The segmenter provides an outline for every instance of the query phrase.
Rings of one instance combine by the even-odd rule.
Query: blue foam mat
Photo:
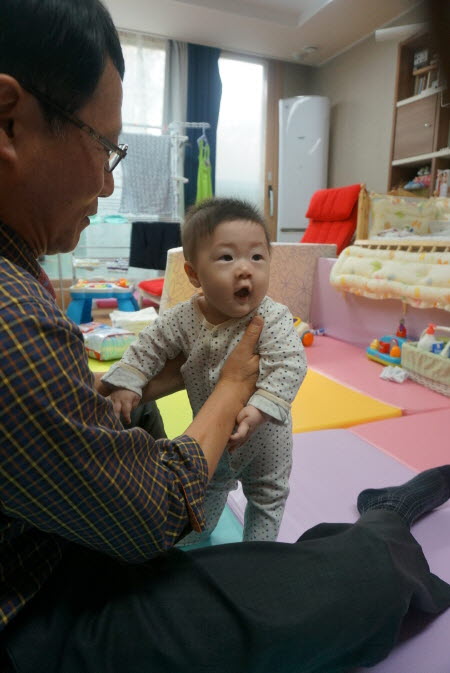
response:
[[[230,509],[226,506],[215,529],[207,541],[180,548],[184,551],[216,545],[238,542],[242,542],[243,527],[237,518]]]

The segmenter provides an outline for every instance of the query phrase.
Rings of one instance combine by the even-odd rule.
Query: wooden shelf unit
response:
[[[430,188],[419,193],[423,196],[432,196],[435,188],[437,171],[443,169],[450,169],[450,157],[449,140],[450,107],[443,104],[443,86],[439,78],[439,64],[436,62],[414,69],[414,53],[428,48],[430,59],[433,55],[430,37],[427,33],[422,32],[401,43],[398,49],[397,73],[389,174],[388,183],[388,191],[402,187],[416,176],[419,168],[423,166],[429,166],[431,175]],[[436,86],[427,88],[417,94],[414,89],[417,84],[417,77],[425,76],[430,72],[437,72]],[[417,192],[411,191],[411,196],[418,196]]]

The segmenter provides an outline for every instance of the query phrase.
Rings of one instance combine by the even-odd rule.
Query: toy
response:
[[[404,189],[410,191],[414,191],[426,189],[430,188],[431,176],[430,166],[424,166],[418,170],[416,177],[404,185]]]
[[[139,309],[138,304],[133,295],[134,286],[126,278],[122,278],[116,281],[108,281],[102,280],[94,281],[90,281],[83,279],[79,279],[76,284],[69,288],[71,299],[66,312],[69,318],[78,324],[88,323],[92,321],[92,300],[95,299],[113,298],[117,299],[118,309],[124,311],[135,311]]]
[[[84,279],[78,279],[77,283],[71,286],[69,290],[73,293],[81,292],[86,294],[91,293],[103,293],[107,294],[113,291],[118,292],[131,292],[135,287],[125,278],[121,278],[117,280],[101,280],[91,281]]]
[[[385,335],[379,339],[374,339],[366,350],[367,356],[368,358],[385,365],[401,365],[401,349],[404,342],[408,340],[405,338],[389,335]]]
[[[407,337],[407,333],[405,325],[405,321],[404,319],[400,319],[398,328],[396,334],[397,337],[405,338]]]
[[[430,323],[426,329],[422,334],[417,344],[417,348],[421,350],[427,351],[431,351],[433,346],[437,341],[434,335],[435,334],[436,326],[435,324]]]
[[[400,358],[401,356],[401,350],[400,346],[397,345],[393,345],[390,350],[390,353],[389,353],[392,358]]]
[[[302,342],[305,347],[311,346],[314,340],[314,336],[313,332],[310,327],[309,324],[303,321],[298,317],[294,317],[294,326],[300,336]]]
[[[385,342],[383,339],[379,342],[378,349],[378,351],[383,354],[390,353],[390,341],[386,340]]]

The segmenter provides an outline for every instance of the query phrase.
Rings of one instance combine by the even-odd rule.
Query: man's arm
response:
[[[233,429],[237,415],[246,404],[254,388],[259,370],[259,357],[254,353],[263,327],[263,320],[257,315],[250,323],[241,340],[227,359],[221,371],[219,382],[186,431],[186,434],[196,439],[202,448],[208,463],[208,472],[211,479]]]
[[[197,530],[201,529],[203,517],[203,500],[208,474],[212,472],[226,444],[237,412],[254,388],[258,366],[251,346],[233,358],[204,408],[188,430],[193,435],[155,441],[139,429],[125,430],[115,417],[111,402],[94,391],[81,332],[52,303],[35,301],[27,294],[22,302],[9,302],[0,314],[2,329],[2,356],[4,366],[15,373],[4,382],[3,399],[4,408],[15,410],[2,416],[2,450],[8,458],[0,464],[0,484],[3,512],[41,530],[98,550],[126,561],[142,562],[175,543],[188,522]]]

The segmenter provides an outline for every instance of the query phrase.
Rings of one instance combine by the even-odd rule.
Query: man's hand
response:
[[[249,324],[241,340],[227,359],[221,371],[220,377],[220,381],[238,383],[239,387],[238,393],[242,403],[244,406],[254,391],[259,372],[259,357],[255,352],[255,348],[260,336],[264,323],[263,319],[259,316],[255,316]]]
[[[211,479],[235,424],[236,418],[254,391],[259,371],[259,357],[254,353],[263,325],[263,320],[259,316],[252,319],[241,340],[228,358],[221,372],[220,378],[214,389],[185,432],[200,444],[208,464],[208,474]]]
[[[248,440],[259,426],[267,420],[270,417],[252,405],[248,405],[241,410],[236,419],[237,427],[231,436],[227,446],[228,450],[231,452],[238,448]]]

